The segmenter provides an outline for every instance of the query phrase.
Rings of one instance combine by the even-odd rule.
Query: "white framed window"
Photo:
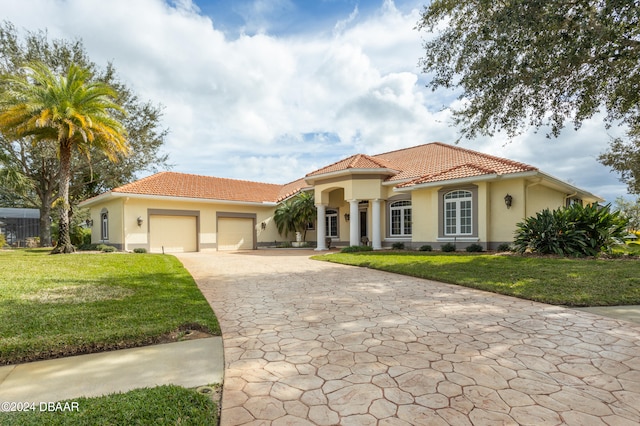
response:
[[[389,226],[390,232],[390,236],[412,236],[412,204],[410,200],[403,200],[401,201],[397,201],[390,203],[389,212],[390,210],[390,222]]]
[[[473,235],[472,192],[464,190],[455,190],[444,195],[444,227],[445,235]]]
[[[337,238],[338,236],[338,211],[334,209],[327,209],[325,213],[326,237]]]
[[[101,240],[109,240],[108,212],[109,211],[102,211],[100,215]]]

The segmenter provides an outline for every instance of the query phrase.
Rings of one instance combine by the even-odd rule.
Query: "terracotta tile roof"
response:
[[[396,173],[385,180],[406,187],[423,183],[434,182],[492,174],[505,174],[538,170],[533,166],[446,144],[437,142],[371,156],[356,154],[310,173],[306,177],[354,169],[392,170]],[[312,187],[302,178],[283,185],[171,172],[161,172],[114,189],[114,193],[136,194],[246,202],[278,202],[294,195],[301,190]]]
[[[484,170],[488,173],[507,174],[528,171],[537,171],[538,169],[529,165],[463,148],[438,142],[413,147],[376,155],[374,158],[383,160],[396,165],[401,172],[387,179],[392,182],[397,181],[423,179],[447,180],[482,175],[478,171]],[[435,179],[440,174],[439,178]]]
[[[388,161],[384,159],[373,157],[363,154],[356,154],[310,173],[306,175],[307,177],[325,174],[328,173],[342,171],[349,169],[396,169],[396,167]]]
[[[274,202],[278,199],[282,185],[255,182],[172,172],[161,172],[114,189],[111,192],[177,197],[210,199],[232,201],[257,202]]]
[[[398,185],[398,187],[406,187],[424,183],[444,181],[492,174],[496,174],[496,170],[489,169],[471,164],[463,164],[444,171],[421,177]]]
[[[284,185],[281,188],[276,201],[280,201],[294,195],[301,190],[311,188],[309,184],[308,185],[303,177],[297,180]]]
[[[434,181],[477,176],[485,174],[505,174],[537,170],[535,167],[522,163],[438,142],[421,145],[371,156],[360,154],[354,155],[317,170],[306,175],[308,177],[352,169],[391,169],[399,172],[387,178],[388,182],[405,181],[427,182],[430,178]],[[402,186],[408,186],[408,182]]]

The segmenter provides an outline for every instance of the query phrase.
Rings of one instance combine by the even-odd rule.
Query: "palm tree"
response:
[[[307,225],[311,222],[315,221],[316,217],[316,211],[313,194],[309,192],[302,192],[292,199],[288,200],[280,205],[275,211],[274,218],[278,231],[282,235],[287,236],[290,232],[294,233],[299,231],[303,233],[303,241],[306,241],[306,235]]]
[[[293,201],[296,214],[298,218],[298,228],[303,234],[303,241],[306,241],[306,233],[308,228],[308,224],[315,222],[317,215],[317,210],[315,206],[314,196],[312,192],[300,192]]]
[[[285,237],[291,232],[297,232],[297,219],[294,204],[292,200],[288,200],[280,205],[276,208],[274,215],[274,219],[279,233]]]
[[[110,86],[104,83],[91,80],[92,76],[89,70],[74,64],[70,65],[65,75],[57,75],[40,61],[27,65],[23,74],[3,78],[3,92],[0,96],[0,130],[8,137],[30,137],[34,143],[53,143],[57,148],[59,160],[59,209],[60,213],[58,243],[51,253],[69,253],[75,251],[70,240],[69,215],[69,187],[71,175],[71,160],[74,150],[88,156],[91,145],[97,147],[115,162],[118,153],[127,153],[129,149],[124,125],[111,114],[124,111],[117,103],[117,92]]]

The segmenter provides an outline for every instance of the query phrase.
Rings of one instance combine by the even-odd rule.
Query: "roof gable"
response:
[[[317,170],[307,174],[306,177],[316,176],[336,172],[346,171],[350,169],[359,169],[374,170],[378,169],[383,170],[396,169],[395,165],[384,159],[370,156],[363,154],[356,154]]]
[[[388,181],[402,181],[432,178],[452,170],[458,170],[458,178],[471,177],[483,174],[505,174],[529,171],[537,171],[538,169],[529,165],[463,148],[438,142],[418,146],[385,153],[374,156],[375,158],[384,160],[399,165],[400,173],[389,178]],[[488,173],[477,173],[483,169]],[[447,180],[443,174],[443,178],[437,180]]]

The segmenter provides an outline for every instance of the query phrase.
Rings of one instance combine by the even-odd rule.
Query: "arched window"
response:
[[[472,211],[472,192],[464,190],[456,190],[447,193],[444,197],[444,225],[445,235],[472,235],[473,231],[472,226],[473,222]]]
[[[338,211],[334,209],[327,209],[325,213],[326,229],[326,237],[338,238]]]
[[[100,214],[100,222],[101,236],[101,240],[108,240],[109,238],[108,214],[108,212],[106,209],[103,209]]]
[[[390,203],[389,209],[390,213],[390,236],[412,236],[412,204],[410,200],[403,200],[401,201],[397,201]]]

